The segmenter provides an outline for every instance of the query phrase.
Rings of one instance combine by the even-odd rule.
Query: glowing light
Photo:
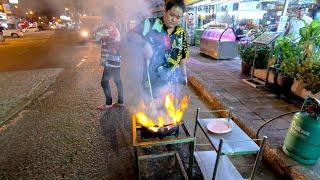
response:
[[[86,31],[82,31],[81,34],[83,37],[88,37],[89,35],[90,34]]]

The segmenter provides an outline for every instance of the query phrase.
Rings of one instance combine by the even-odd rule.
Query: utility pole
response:
[[[284,7],[282,12],[282,16],[286,16],[289,3],[290,0],[285,0]],[[320,0],[318,0],[319,1],[320,3]]]
[[[288,19],[287,12],[288,7],[289,3],[290,0],[285,0],[284,7],[282,11],[282,15],[281,15],[277,29],[277,32],[285,32],[286,24]]]

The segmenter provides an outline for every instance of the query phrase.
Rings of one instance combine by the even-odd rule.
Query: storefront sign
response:
[[[63,15],[59,17],[61,18],[59,19],[70,21],[72,19],[68,16]]]
[[[12,14],[12,13],[11,9],[10,4],[3,4],[3,8],[5,13],[8,14]]]
[[[241,10],[249,10],[247,11],[256,10],[260,10],[259,3],[257,2],[241,2],[239,5],[238,9]]]
[[[0,4],[0,12],[4,12],[4,10],[2,4]]]
[[[315,3],[315,0],[299,0],[298,3],[299,4],[308,4]]]
[[[12,4],[18,4],[18,0],[9,0],[9,3]]]

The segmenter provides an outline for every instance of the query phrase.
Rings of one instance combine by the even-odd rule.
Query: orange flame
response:
[[[165,122],[163,116],[158,116],[158,127],[160,128],[164,126]]]
[[[185,109],[187,109],[188,105],[189,98],[187,96],[183,97],[181,101],[180,102],[180,106],[176,106],[179,108],[175,108],[175,102],[177,102],[176,104],[179,104],[177,98],[176,100],[172,94],[168,94],[165,98],[164,103],[166,114],[161,111],[158,112],[157,121],[158,125],[153,121],[152,116],[148,116],[146,112],[142,112],[146,109],[147,109],[145,103],[142,101],[140,104],[140,111],[133,115],[133,118],[137,120],[138,123],[142,126],[146,127],[150,130],[156,132],[158,131],[158,129],[167,125],[175,125],[181,123]],[[152,107],[148,107],[149,109]]]

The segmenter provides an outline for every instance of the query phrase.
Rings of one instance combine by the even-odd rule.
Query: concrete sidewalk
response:
[[[256,89],[247,85],[242,82],[241,67],[241,60],[231,60],[217,61],[199,54],[199,48],[195,47],[189,47],[190,57],[187,65],[189,82],[191,86],[203,96],[214,109],[227,109],[229,106],[234,108],[233,115],[238,125],[249,135],[255,139],[257,131],[262,124],[271,118],[288,112],[300,110],[294,104],[290,104],[282,99],[278,99],[276,95],[269,92],[264,89]],[[282,174],[293,179],[320,179],[320,162],[313,166],[305,166],[298,163],[285,155],[281,149],[282,145],[293,115],[293,114],[278,119],[265,126],[259,133],[259,137],[268,136],[268,140],[267,147],[264,154],[264,159]]]
[[[63,68],[56,68],[54,69],[43,69],[39,70],[19,71],[4,72],[0,73],[0,85],[1,83],[0,92],[0,126],[4,124],[32,102],[33,100],[46,91],[49,86],[55,82],[57,76],[62,72]]]

